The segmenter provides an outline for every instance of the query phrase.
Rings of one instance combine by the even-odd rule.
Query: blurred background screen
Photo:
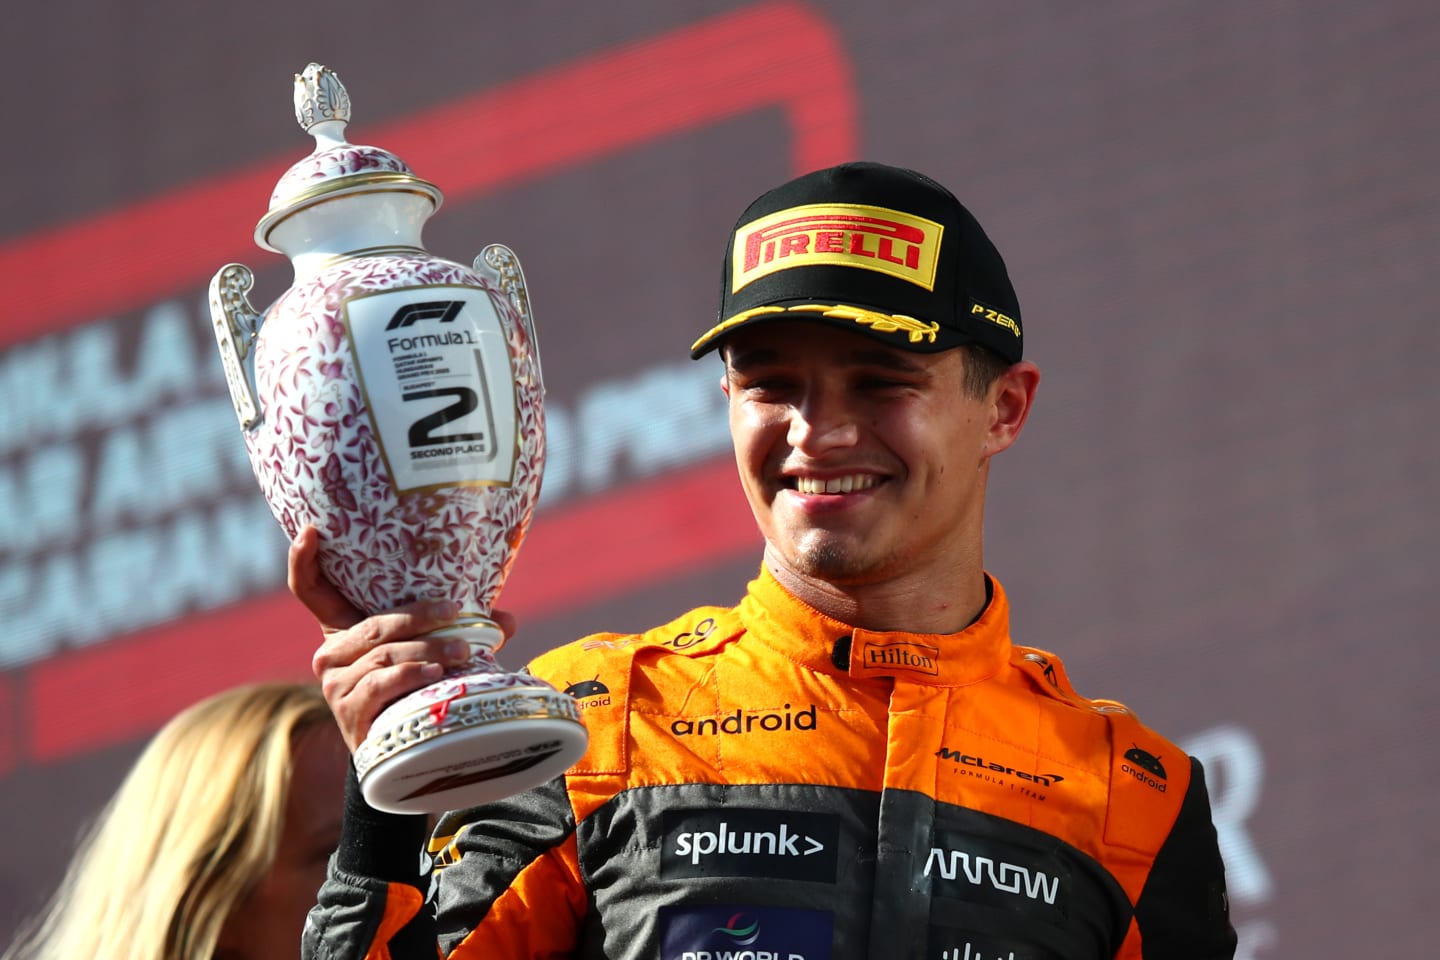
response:
[[[1409,0],[1368,4],[841,2],[651,2],[312,6],[259,0],[241,5],[33,5],[8,23],[0,263],[0,775],[0,938],[56,884],[77,836],[159,723],[202,696],[247,679],[306,676],[319,631],[285,589],[285,543],[251,476],[210,330],[206,284],[230,260],[256,269],[258,305],[290,285],[290,265],[250,239],[277,178],[313,145],[292,120],[291,77],[313,59],[337,70],[355,103],[349,139],[391,149],[447,195],[424,237],[431,253],[464,262],[495,240],[519,253],[532,291],[545,367],[551,454],[540,511],[501,601],[523,624],[501,658],[516,668],[543,649],[596,630],[640,630],[699,603],[733,603],[758,568],[760,545],[730,461],[718,360],[688,361],[688,343],[713,322],[725,234],[752,196],[795,173],[857,157],[916,167],[955,189],[1004,252],[1024,309],[1028,352],[1045,376],[1026,435],[993,469],[986,564],[1012,594],[1015,640],[1060,653],[1083,694],[1117,699],[1206,762],[1243,957],[1422,955],[1433,945],[1436,755],[1422,744],[1438,715],[1422,641],[1437,629],[1436,293],[1440,5]]]

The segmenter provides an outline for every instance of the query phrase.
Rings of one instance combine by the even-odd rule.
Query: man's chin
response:
[[[873,579],[879,566],[876,557],[847,543],[833,540],[808,544],[795,551],[792,560],[795,571],[807,577],[839,585],[862,583]]]

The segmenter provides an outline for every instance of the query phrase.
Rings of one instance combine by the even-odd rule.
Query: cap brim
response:
[[[691,358],[697,359],[719,346],[726,336],[743,327],[762,322],[785,318],[818,320],[843,329],[858,330],[890,346],[925,353],[939,352],[963,345],[973,341],[953,329],[905,315],[889,313],[854,304],[827,304],[798,302],[762,306],[743,311],[721,321],[696,340],[691,347]]]

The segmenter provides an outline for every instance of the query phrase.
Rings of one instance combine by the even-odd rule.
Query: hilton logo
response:
[[[938,664],[940,653],[938,647],[907,641],[867,642],[860,647],[858,665],[866,671],[893,673],[897,671],[910,671],[934,676],[939,674]]]

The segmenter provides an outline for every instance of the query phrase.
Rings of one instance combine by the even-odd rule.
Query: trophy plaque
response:
[[[518,260],[504,245],[487,245],[470,267],[430,255],[421,245],[422,226],[441,204],[441,192],[386,149],[346,142],[350,98],[333,71],[313,63],[295,78],[295,114],[316,148],[283,174],[254,233],[257,245],[290,258],[295,281],[262,315],[248,303],[253,273],[238,263],[221,268],[210,284],[210,304],[219,350],[251,465],[272,513],[292,540],[304,524],[321,530],[320,569],[357,609],[371,615],[418,599],[447,598],[458,603],[459,619],[436,633],[463,637],[473,653],[467,663],[387,706],[353,757],[367,803],[391,812],[435,812],[475,805],[523,791],[561,773],[582,756],[588,741],[574,699],[529,674],[506,671],[494,659],[505,638],[490,613],[526,534],[539,493],[545,453],[542,374],[529,298]]]

